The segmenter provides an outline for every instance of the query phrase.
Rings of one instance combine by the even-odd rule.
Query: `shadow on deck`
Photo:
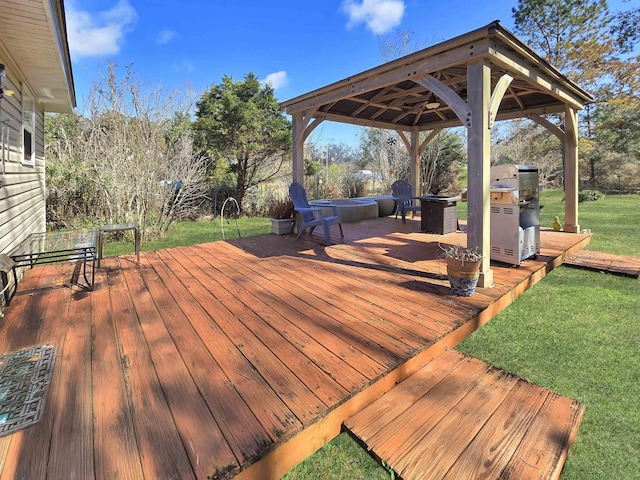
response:
[[[419,233],[419,222],[385,218],[347,226],[343,243],[325,248],[313,236],[296,242],[293,237],[265,236],[143,253],[139,269],[130,256],[104,260],[93,293],[63,287],[73,272],[72,263],[35,268],[27,273],[0,327],[0,351],[6,352],[41,343],[56,343],[59,352],[44,418],[35,426],[0,438],[1,478],[103,479],[122,478],[277,478],[340,432],[342,423],[476,330],[562,262],[562,258],[587,244],[591,236],[542,231],[541,255],[517,268],[494,265],[495,288],[477,290],[473,297],[461,298],[450,295],[443,261],[438,258],[439,243],[465,244],[465,233],[436,236]]]

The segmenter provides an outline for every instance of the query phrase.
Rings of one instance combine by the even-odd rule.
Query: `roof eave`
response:
[[[280,103],[281,107],[289,110],[289,107],[303,103],[310,103],[314,98],[326,95],[350,85],[361,83],[367,79],[379,76],[399,68],[405,68],[409,65],[419,64],[427,59],[435,57],[440,54],[479,40],[497,38],[504,44],[536,65],[546,74],[570,90],[577,103],[583,105],[593,101],[593,97],[562,74],[532,49],[502,25],[496,20],[488,25],[419,51],[365,71]]]
[[[53,25],[56,37],[61,64],[68,90],[69,96],[69,102],[71,110],[77,106],[77,102],[69,47],[68,43],[66,19],[63,0],[50,0],[50,5],[53,12],[52,18],[54,25]],[[51,104],[52,107],[58,104]]]

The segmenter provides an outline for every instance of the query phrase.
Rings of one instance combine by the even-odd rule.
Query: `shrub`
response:
[[[273,196],[269,196],[266,200],[267,215],[271,218],[278,219],[287,219],[292,218],[294,210],[293,202],[288,198],[280,198]]]
[[[596,201],[604,197],[603,193],[597,190],[584,190],[578,193],[578,201],[581,202],[592,201]]]

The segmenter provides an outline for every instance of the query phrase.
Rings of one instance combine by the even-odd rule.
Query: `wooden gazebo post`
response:
[[[303,123],[303,113],[299,113],[292,116],[292,145],[293,167],[293,181],[304,185],[304,140],[300,141],[304,131],[305,126]]]
[[[471,125],[468,129],[468,178],[467,182],[468,194],[468,213],[467,246],[476,249],[483,257],[478,284],[481,287],[488,287],[493,285],[493,272],[490,268],[490,138],[489,111],[491,88],[491,69],[488,59],[481,59],[467,64],[468,87],[468,101],[471,117]]]
[[[580,231],[580,226],[578,220],[578,195],[579,189],[578,166],[578,136],[577,113],[575,109],[570,106],[565,104],[565,131],[564,140],[565,162],[565,220],[563,228],[565,232],[576,233]]]

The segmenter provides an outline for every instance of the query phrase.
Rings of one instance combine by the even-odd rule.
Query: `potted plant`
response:
[[[477,285],[482,256],[477,250],[459,246],[459,245],[443,247],[441,244],[440,247],[444,253],[447,266],[447,273],[452,292],[458,296],[471,296],[474,292]]]
[[[267,200],[267,212],[272,224],[272,233],[283,235],[292,233],[293,229],[293,216],[294,208],[293,204],[289,198],[280,198],[272,197]]]

